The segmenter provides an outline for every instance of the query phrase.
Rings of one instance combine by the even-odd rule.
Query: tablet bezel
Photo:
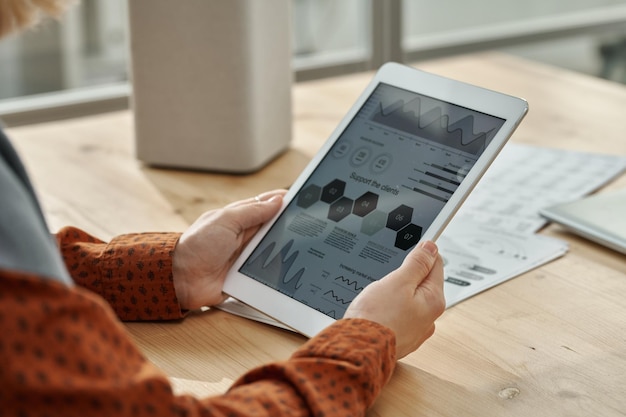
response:
[[[286,194],[281,210],[274,218],[263,226],[243,251],[228,273],[224,286],[225,293],[275,319],[298,332],[311,337],[336,320],[240,272],[240,268],[311,175],[352,120],[379,83],[383,83],[494,116],[506,120],[502,126],[428,229],[423,233],[421,240],[436,240],[480,178],[508,140],[527,112],[529,104],[522,99],[440,76],[396,63],[387,63],[381,67],[327,140],[294,182]]]

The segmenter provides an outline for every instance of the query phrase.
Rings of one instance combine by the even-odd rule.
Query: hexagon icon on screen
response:
[[[329,219],[338,222],[347,216],[351,213],[353,204],[353,200],[346,197],[342,197],[337,201],[332,204],[329,209],[328,216]]]
[[[320,199],[321,191],[321,187],[314,185],[310,185],[302,190],[298,196],[296,204],[300,207],[304,208],[308,208]]]
[[[401,205],[388,214],[386,227],[391,229],[397,231],[409,224],[412,218],[413,210],[412,208],[405,205]]]
[[[353,211],[354,214],[361,217],[364,217],[371,212],[376,209],[378,201],[379,196],[376,194],[371,192],[367,192],[355,200]]]
[[[379,210],[375,210],[366,216],[363,220],[361,227],[361,232],[369,236],[373,235],[384,228],[385,228],[387,216],[384,212]]]
[[[420,240],[422,233],[422,227],[411,223],[402,229],[397,233],[395,243],[395,247],[396,247],[402,250],[407,250],[416,244]]]
[[[321,200],[326,203],[331,203],[335,201],[339,198],[342,197],[345,190],[346,184],[345,182],[338,179],[335,179],[325,186],[324,186],[322,191]]]

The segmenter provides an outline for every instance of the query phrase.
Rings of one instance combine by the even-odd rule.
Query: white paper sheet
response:
[[[438,241],[439,250],[445,262],[444,271],[445,278],[444,287],[447,308],[470,297],[563,255],[568,251],[568,244],[563,241],[540,235],[511,232],[470,222],[456,221],[450,224]]]

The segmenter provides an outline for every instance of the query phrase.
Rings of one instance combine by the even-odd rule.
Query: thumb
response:
[[[410,252],[404,260],[400,269],[406,273],[397,274],[404,280],[408,280],[413,281],[416,287],[420,285],[424,279],[428,276],[438,258],[438,247],[433,241],[423,241]]]
[[[234,222],[240,225],[241,229],[244,230],[260,225],[271,219],[278,211],[282,204],[283,199],[282,195],[275,195],[267,200],[263,200],[250,204],[242,205],[226,209],[226,215]]]

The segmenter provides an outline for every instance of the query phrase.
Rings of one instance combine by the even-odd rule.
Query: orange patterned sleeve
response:
[[[340,320],[309,341],[289,359],[252,370],[240,378],[228,392],[218,396],[201,399],[189,396],[175,396],[167,377],[147,361],[127,335],[124,328],[108,305],[96,295],[79,287],[68,287],[55,281],[15,271],[0,270],[0,361],[0,414],[12,416],[61,415],[66,417],[79,416],[153,417],[168,416],[268,416],[360,416],[371,405],[390,376],[395,362],[395,339],[391,330],[366,320]]]
[[[75,283],[98,294],[108,302],[120,319],[127,321],[140,320],[158,320],[181,319],[183,315],[175,293],[172,272],[172,255],[180,233],[149,233],[121,235],[106,243],[77,228],[65,227],[56,234],[57,242],[68,270]]]

